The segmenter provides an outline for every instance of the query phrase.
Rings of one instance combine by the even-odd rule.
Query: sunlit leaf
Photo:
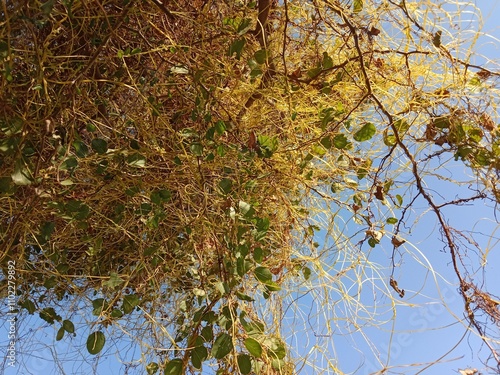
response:
[[[244,343],[245,347],[253,357],[260,358],[262,355],[262,347],[260,343],[256,340],[254,338],[248,337],[250,338],[245,339]]]
[[[251,371],[251,357],[245,354],[239,354],[237,358],[238,367],[240,371],[241,374],[245,375],[250,373]]]
[[[229,334],[225,333],[223,333],[218,336],[213,345],[212,350],[212,356],[217,359],[221,359],[231,352],[233,348],[233,345],[232,338]]]
[[[374,124],[370,123],[366,123],[363,127],[356,132],[353,137],[355,141],[361,142],[369,140],[374,136],[376,132],[376,128]]]
[[[184,367],[183,364],[182,359],[177,358],[172,360],[167,363],[164,369],[164,375],[179,375],[183,374]]]

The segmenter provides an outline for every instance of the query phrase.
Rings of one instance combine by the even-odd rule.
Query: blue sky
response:
[[[408,241],[414,244],[409,253],[395,259],[402,262],[395,275],[400,286],[406,290],[405,298],[393,305],[389,298],[384,299],[377,316],[378,321],[386,317],[388,323],[370,327],[370,316],[366,316],[364,329],[345,335],[353,326],[341,322],[337,328],[332,322],[354,313],[364,314],[362,310],[346,311],[346,305],[337,302],[344,292],[350,295],[360,275],[351,270],[352,285],[335,285],[335,274],[348,267],[351,260],[332,255],[331,274],[308,293],[304,294],[305,287],[298,293],[289,294],[288,299],[292,303],[284,318],[284,331],[290,330],[288,338],[301,356],[306,356],[320,368],[326,368],[325,374],[336,374],[334,358],[342,358],[342,371],[369,375],[381,369],[381,364],[388,361],[392,366],[413,363],[429,363],[454,348],[442,362],[424,370],[426,365],[394,368],[391,373],[416,374],[424,369],[422,373],[428,375],[455,374],[459,368],[483,368],[476,355],[479,350],[483,355],[487,352],[477,337],[468,334],[455,349],[466,328],[455,319],[463,316],[463,302],[456,290],[455,277],[450,262],[450,257],[439,240],[440,236],[436,220],[431,212],[414,214],[419,224],[410,230]],[[7,368],[6,374],[62,374],[53,358],[60,358],[66,374],[93,374],[94,358],[88,358],[85,347],[85,341],[88,333],[83,326],[77,327],[78,336],[55,342],[56,329],[51,326],[39,327],[40,320],[37,314],[28,317],[19,328],[20,345],[17,357],[25,370]],[[496,242],[500,236],[500,231],[492,215],[492,207],[486,207],[481,204],[443,210],[451,226],[471,230],[483,251],[489,250],[489,259],[486,269],[485,288],[495,295],[500,296],[500,245]],[[483,32],[492,35],[482,37],[475,48],[480,54],[500,62],[500,29],[497,22],[500,17],[500,2],[492,0],[476,0],[477,6],[482,9],[484,20]],[[381,246],[372,250],[365,244],[360,250],[370,254],[373,273],[365,275],[375,281],[363,289],[360,301],[369,304],[383,293],[392,249],[388,240],[384,239]],[[124,371],[116,357],[122,355],[139,360],[141,355],[133,350],[121,353],[107,344],[108,359],[99,359],[98,373],[120,374]],[[454,185],[438,179],[428,179],[427,183],[437,197],[441,194],[449,198],[459,193]],[[334,244],[325,239],[323,231],[319,237],[325,247],[334,248]],[[450,174],[455,178],[464,174],[458,165]],[[305,366],[300,373],[315,374],[311,366]],[[0,327],[0,337],[6,337],[6,324]],[[486,58],[479,58],[472,63],[481,64],[486,62]],[[337,225],[349,227],[349,223],[342,223],[339,216]],[[489,233],[496,233],[496,239],[488,240]],[[76,317],[80,314],[76,307],[71,313]],[[420,208],[425,208],[424,201],[419,201]],[[357,308],[354,300],[350,308]],[[428,271],[431,265],[436,272]],[[83,316],[83,321],[92,318]],[[81,352],[73,352],[76,347]]]

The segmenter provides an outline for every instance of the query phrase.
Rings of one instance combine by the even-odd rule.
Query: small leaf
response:
[[[103,348],[105,344],[106,341],[104,333],[100,331],[98,331],[91,334],[90,334],[87,340],[87,349],[90,354],[95,355],[99,353]]]
[[[274,152],[278,149],[278,140],[276,137],[272,137],[263,135],[259,135],[257,138],[258,144],[259,144],[262,155],[258,155],[266,158],[270,158]]]
[[[230,193],[232,188],[232,182],[231,180],[227,178],[223,178],[219,183],[218,185],[223,194],[226,195]]]
[[[92,314],[95,316],[99,316],[102,312],[103,310],[107,308],[107,304],[104,299],[105,298],[99,298],[92,301],[93,309],[93,310]]]
[[[398,221],[398,219],[393,217],[389,218],[385,221],[389,224],[393,225],[397,223]]]
[[[31,178],[31,174],[25,165],[22,159],[18,159],[17,161],[16,159],[14,171],[11,175],[12,181],[13,181],[15,185],[19,185],[23,186],[25,185],[29,185],[32,183]]]
[[[122,284],[124,281],[117,273],[113,272],[111,272],[109,280],[103,282],[103,285],[112,289]]]
[[[255,212],[255,211],[252,206],[248,203],[243,201],[239,201],[239,209],[242,214],[246,217],[252,217]]]
[[[250,338],[245,339],[244,344],[249,353],[256,358],[260,358],[262,355],[262,347],[258,341],[253,338],[249,337]]]
[[[332,142],[331,138],[327,136],[327,137],[322,138],[320,142],[326,149],[330,149],[332,146]]]
[[[362,11],[363,7],[363,0],[354,0],[353,5],[353,11],[354,13],[358,13]]]
[[[325,70],[332,68],[334,66],[332,58],[329,56],[327,52],[323,52],[323,55],[322,68]]]
[[[255,276],[260,282],[265,283],[272,281],[272,274],[269,269],[265,267],[259,266],[254,270],[254,274]]]
[[[60,327],[57,333],[56,337],[56,341],[60,341],[64,336],[65,332],[65,329],[62,327]]]
[[[231,56],[232,57],[236,52],[236,58],[238,61],[241,57],[241,54],[246,41],[244,38],[242,38],[234,41],[231,45],[229,49],[229,56]]]
[[[443,31],[439,30],[434,34],[432,42],[435,47],[439,48],[441,45],[441,40],[442,32]]]
[[[108,148],[107,143],[104,139],[96,138],[92,140],[91,145],[92,149],[99,154],[104,154],[107,152]]]
[[[73,142],[73,146],[75,149],[75,154],[80,158],[81,158],[85,157],[88,153],[88,148],[86,144],[81,141],[77,140]]]
[[[164,369],[164,375],[181,375],[183,372],[183,364],[182,359],[177,358],[172,360],[167,363]]]
[[[114,308],[116,309],[113,309],[110,315],[111,317],[116,318],[120,318],[124,315],[122,311],[118,309]]]
[[[251,357],[245,354],[241,354],[237,356],[237,361],[240,372],[244,375],[249,374],[251,371]]]
[[[74,324],[69,320],[64,320],[62,326],[66,332],[70,333],[74,333],[75,329]]]
[[[266,62],[267,56],[267,51],[264,49],[263,49],[256,51],[254,55],[255,61],[259,64],[263,64]]]
[[[159,365],[155,362],[150,362],[146,367],[147,375],[153,375],[158,371],[159,367]]]
[[[55,312],[54,308],[50,307],[46,308],[44,308],[39,314],[40,318],[41,318],[50,324],[54,324],[55,320],[60,321],[61,319],[61,317]]]
[[[239,299],[244,301],[253,302],[254,300],[254,299],[247,295],[237,291],[236,294],[236,295]]]
[[[217,359],[221,359],[231,352],[233,348],[232,338],[229,334],[225,333],[221,333],[215,341],[212,348],[212,356]]]
[[[308,70],[306,74],[311,79],[313,79],[319,75],[322,71],[322,67],[320,66],[313,68]]]
[[[196,156],[203,156],[203,145],[199,143],[193,143],[190,145],[190,149],[192,153]]]
[[[403,203],[403,199],[401,195],[397,194],[399,195],[396,195],[396,198],[398,206],[401,207]]]
[[[140,303],[140,301],[139,297],[135,294],[130,294],[132,295],[126,295],[123,299],[122,310],[123,310],[125,314],[127,314],[133,311],[136,306]]]
[[[221,135],[225,132],[227,128],[225,123],[223,123],[225,122],[220,120],[216,122],[215,127],[216,132],[220,135]]]
[[[369,140],[374,136],[376,132],[376,128],[374,124],[370,123],[366,123],[362,128],[355,133],[353,137],[356,141],[361,142]]]
[[[136,153],[129,155],[127,158],[127,164],[131,166],[132,167],[140,168],[144,168],[146,164],[146,157],[138,153]]]
[[[311,271],[310,268],[306,267],[303,267],[302,270],[303,275],[305,280],[308,280],[309,279],[311,275]]]
[[[344,134],[338,134],[334,137],[333,141],[333,145],[338,149],[344,149],[348,146],[349,142],[347,138]]]
[[[30,299],[26,300],[20,304],[21,307],[27,309],[29,314],[33,314],[36,310],[36,306],[35,305]]]
[[[384,144],[389,147],[390,147],[394,146],[397,142],[397,140],[395,136],[392,132],[390,134],[387,129],[385,131],[384,129],[383,136]]]
[[[238,35],[242,35],[252,28],[251,19],[247,18],[246,18],[242,20],[238,27],[237,31]]]
[[[208,352],[206,347],[202,345],[195,347],[191,352],[191,362],[196,369],[201,369],[202,365],[202,362],[205,361],[208,356]]]

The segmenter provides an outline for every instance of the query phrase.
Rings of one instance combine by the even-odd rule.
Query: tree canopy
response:
[[[345,336],[397,320],[397,307],[424,304],[418,280],[405,284],[405,274],[414,266],[430,279],[438,279],[442,267],[451,269],[454,280],[446,280],[460,294],[462,313],[454,318],[483,343],[483,371],[499,372],[500,299],[489,292],[484,273],[491,248],[477,238],[485,235],[495,245],[494,231],[486,233],[449,224],[453,210],[484,206],[495,226],[499,200],[500,134],[497,109],[499,69],[474,61],[478,31],[463,14],[480,21],[480,11],[468,2],[387,0],[197,0],[193,1],[133,0],[28,0],[3,2],[0,12],[0,238],[3,300],[8,298],[9,279],[15,280],[17,322],[37,314],[38,324],[54,326],[56,339],[86,345],[83,356],[100,356],[127,343],[140,349],[140,361],[125,366],[129,372],[177,374],[188,373],[246,374],[347,373],[364,370],[362,360],[353,367],[348,357],[313,361],[293,338],[288,318],[300,315],[300,298],[322,289],[323,307],[336,313],[319,320],[326,330],[314,327],[300,334],[319,337]],[[425,214],[434,218],[449,264],[430,265],[413,234]],[[390,360],[372,371],[392,371]]]

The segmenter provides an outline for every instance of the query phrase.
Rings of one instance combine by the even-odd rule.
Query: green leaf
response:
[[[65,332],[65,329],[62,327],[60,327],[57,333],[56,337],[56,341],[60,341],[64,336]]]
[[[376,132],[376,128],[374,124],[370,123],[366,123],[362,128],[355,133],[353,137],[356,141],[361,142],[369,140],[374,136]]]
[[[201,369],[202,365],[202,362],[205,361],[208,356],[208,352],[206,347],[202,345],[198,346],[196,346],[191,352],[191,362],[193,366],[197,369]]]
[[[248,203],[243,201],[239,201],[239,209],[242,214],[246,217],[252,217],[255,212],[254,208]]]
[[[354,0],[353,5],[353,11],[354,13],[358,13],[362,11],[363,7],[363,0]]]
[[[389,147],[390,147],[394,146],[397,142],[396,136],[391,132],[390,134],[386,128],[383,133],[383,138],[384,144]]]
[[[164,375],[179,375],[183,374],[183,364],[182,359],[177,358],[172,360],[167,363],[164,369]]]
[[[332,146],[332,141],[330,137],[328,136],[323,138],[322,138],[320,142],[326,149],[330,149]]]
[[[400,119],[394,122],[394,126],[400,135],[405,133],[409,130],[410,126],[408,122],[407,121],[403,119]]]
[[[322,71],[322,67],[320,66],[313,68],[308,70],[306,74],[311,79],[313,79],[319,75]]]
[[[89,151],[87,145],[81,141],[79,140],[77,140],[73,142],[73,148],[74,146],[76,156],[83,158],[87,155]]]
[[[236,52],[236,58],[238,61],[241,57],[241,54],[246,41],[244,38],[240,38],[240,39],[235,40],[231,45],[229,49],[229,56],[231,56],[232,57]]]
[[[219,120],[219,121],[216,122],[215,127],[216,132],[220,135],[221,135],[225,132],[227,128],[226,125],[224,121]]]
[[[264,283],[264,285],[266,288],[266,290],[271,292],[274,291],[279,291],[281,290],[281,286],[275,282],[273,281],[268,281]]]
[[[190,145],[190,149],[192,153],[196,156],[200,156],[199,157],[203,156],[203,145],[199,143],[193,143]]]
[[[201,332],[201,337],[207,342],[209,342],[213,340],[213,330],[211,325],[204,326]]]
[[[73,333],[75,332],[75,328],[73,323],[69,320],[63,320],[62,329],[63,327],[65,331],[69,333]]]
[[[256,358],[260,358],[262,355],[262,347],[258,341],[253,338],[249,337],[250,338],[245,339],[244,344],[249,353]]]
[[[93,309],[92,315],[97,316],[101,315],[102,311],[106,309],[107,308],[107,304],[104,298],[99,298],[92,301]]]
[[[441,40],[442,32],[443,31],[439,30],[434,34],[432,42],[435,47],[439,48],[441,45]]]
[[[398,206],[401,207],[403,203],[403,199],[401,195],[397,194],[399,195],[396,195],[396,198]]]
[[[113,309],[110,315],[111,317],[116,318],[120,318],[124,315],[122,311],[118,309],[114,308],[116,309]]]
[[[254,270],[254,274],[255,276],[260,282],[265,283],[272,281],[272,274],[268,268],[266,267],[259,266]]]
[[[310,268],[306,267],[303,267],[302,270],[303,275],[305,280],[308,280],[309,279],[311,275],[311,271]]]
[[[138,153],[136,153],[129,155],[127,158],[127,164],[132,167],[140,168],[144,168],[146,164],[146,157]]]
[[[270,337],[264,341],[264,345],[268,347],[270,354],[273,354],[276,358],[281,359],[283,359],[286,355],[286,350],[284,342],[280,339],[275,337]]]
[[[41,244],[45,244],[50,238],[52,233],[53,233],[55,227],[55,223],[53,222],[45,222],[42,226],[40,230],[40,234],[38,237],[38,239]]]
[[[105,344],[106,341],[104,333],[100,331],[99,331],[91,333],[88,338],[86,343],[87,349],[90,354],[95,355],[99,353],[103,348]]]
[[[130,294],[132,295],[127,295],[123,298],[122,309],[123,310],[125,314],[127,314],[133,311],[136,306],[140,303],[140,301],[139,297],[135,294]]]
[[[263,64],[266,62],[267,58],[268,55],[266,50],[265,49],[261,49],[261,50],[256,51],[254,55],[255,61],[259,64]]]
[[[33,314],[36,310],[36,306],[35,305],[31,300],[28,299],[24,301],[20,304],[21,307],[27,309],[29,314]]]
[[[15,185],[29,185],[32,183],[31,178],[31,174],[25,165],[22,159],[18,159],[17,161],[16,159],[14,171],[11,175],[12,181],[13,181]]]
[[[238,366],[241,374],[245,375],[250,373],[251,371],[251,357],[245,354],[241,354],[237,356],[237,360]]]
[[[385,221],[389,224],[393,225],[397,223],[398,221],[398,219],[393,217],[389,218]]]
[[[329,56],[327,52],[323,52],[323,55],[322,68],[325,70],[332,68],[334,66],[332,58]]]
[[[218,336],[213,345],[212,350],[212,356],[217,359],[221,359],[231,352],[233,348],[233,345],[232,338],[229,334],[225,333],[223,333]]]
[[[153,375],[158,371],[159,367],[159,365],[155,362],[150,362],[146,367],[147,375]]]
[[[262,263],[264,254],[262,248],[258,247],[254,249],[253,257],[256,263]]]
[[[54,308],[50,307],[46,308],[44,308],[39,314],[40,318],[44,320],[50,324],[54,324],[55,320],[60,321],[62,318],[55,312]]]
[[[91,145],[92,149],[99,154],[104,154],[107,152],[108,148],[107,143],[104,139],[96,138],[92,140]]]
[[[242,35],[252,28],[251,19],[247,18],[246,18],[242,20],[238,27],[237,31],[238,35]]]
[[[451,124],[450,121],[449,117],[445,116],[440,117],[434,118],[432,122],[435,127],[441,129],[449,128]]]
[[[223,194],[226,195],[230,193],[232,188],[232,180],[231,180],[227,178],[223,178],[219,183],[218,185]]]
[[[244,301],[253,302],[254,300],[254,299],[247,295],[243,293],[237,291],[236,294],[237,298]]]
[[[346,149],[349,144],[349,142],[347,138],[344,134],[337,134],[333,139],[333,145],[338,149]]]
[[[257,138],[261,153],[262,153],[262,157],[267,158],[271,157],[273,153],[277,150],[278,146],[278,141],[277,137],[271,137],[263,135],[259,135]]]
[[[122,284],[123,284],[124,280],[116,273],[115,272],[111,272],[109,280],[103,282],[103,285],[112,289],[113,289]]]
[[[71,157],[69,158],[68,158],[62,163],[60,168],[61,170],[70,171],[74,169],[78,166],[78,162],[76,158],[72,157]]]

